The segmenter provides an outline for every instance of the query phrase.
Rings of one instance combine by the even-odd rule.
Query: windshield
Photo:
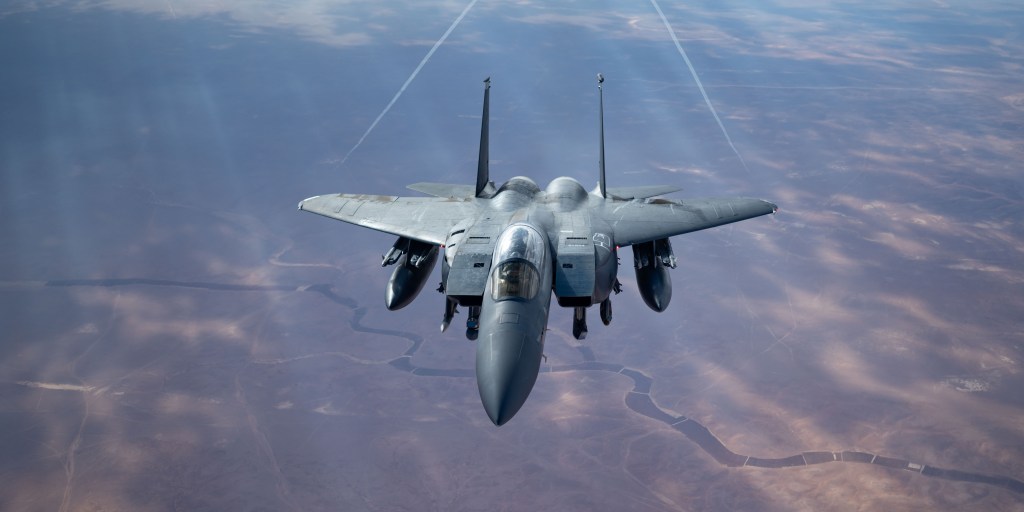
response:
[[[494,301],[515,298],[529,300],[535,297],[539,291],[540,277],[538,270],[545,255],[545,241],[537,230],[526,225],[512,225],[501,234],[497,242],[493,257],[491,280],[491,293]]]
[[[504,261],[493,273],[491,285],[492,297],[495,301],[515,298],[529,300],[536,296],[539,288],[539,275],[537,270],[529,263],[523,260]]]

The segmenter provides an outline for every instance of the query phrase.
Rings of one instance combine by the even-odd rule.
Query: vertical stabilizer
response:
[[[605,170],[605,155],[604,132],[603,99],[603,88],[604,76],[599,72],[597,76],[599,93],[599,157],[599,190],[601,197],[607,197]]]
[[[478,166],[475,193],[475,197],[483,197],[484,193],[489,181],[489,156],[488,152],[489,144],[488,132],[489,118],[489,100],[490,76],[484,80],[485,88],[481,128]]]

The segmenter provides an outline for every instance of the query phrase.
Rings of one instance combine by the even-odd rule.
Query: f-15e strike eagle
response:
[[[397,265],[386,287],[385,304],[392,311],[412,303],[432,271],[439,252],[443,252],[441,291],[446,297],[441,331],[446,330],[460,306],[468,308],[467,338],[477,341],[476,372],[479,393],[488,416],[495,425],[503,425],[519,411],[535,384],[541,363],[552,291],[561,307],[573,308],[573,335],[580,340],[587,335],[586,312],[591,305],[598,305],[602,322],[606,325],[612,320],[611,294],[621,291],[617,277],[619,247],[631,246],[638,291],[647,305],[658,313],[665,310],[671,297],[671,283],[667,269],[677,266],[669,237],[777,212],[776,204],[752,198],[714,198],[677,201],[651,198],[680,190],[671,186],[606,187],[604,157],[603,78],[599,73],[600,145],[598,188],[589,192],[573,178],[557,177],[543,190],[528,177],[514,177],[497,188],[489,179],[488,135],[490,78],[485,83],[476,186],[432,183],[414,183],[407,188],[435,197],[405,197],[353,194],[334,194],[311,197],[299,203],[299,209],[399,236],[391,249],[383,257],[382,266]]]

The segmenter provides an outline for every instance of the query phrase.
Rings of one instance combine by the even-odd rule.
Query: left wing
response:
[[[410,184],[406,188],[437,197],[448,198],[465,198],[474,197],[475,193],[474,185],[449,184],[425,182]]]
[[[672,186],[652,185],[654,186],[618,187],[607,187],[607,192],[609,197],[626,200],[648,198],[672,193],[682,190],[678,187]]]
[[[308,198],[299,203],[297,208],[345,222],[400,236],[438,245],[444,244],[450,228],[460,221],[475,214],[477,208],[472,198],[461,199],[426,197],[406,197],[353,194],[331,194]]]
[[[746,198],[710,198],[681,201],[674,201],[659,199],[646,201],[638,200],[621,202],[615,201],[606,201],[596,213],[612,227],[614,243],[620,247],[659,239],[718,226],[772,213],[778,209],[775,204],[758,199]]]

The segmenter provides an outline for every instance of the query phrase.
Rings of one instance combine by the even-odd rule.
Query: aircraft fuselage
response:
[[[479,392],[487,414],[496,425],[502,425],[520,409],[530,393],[538,376],[543,349],[551,296],[552,260],[546,234],[535,226],[524,223],[517,223],[510,226],[499,236],[480,309],[476,359],[476,373]]]
[[[483,295],[470,295],[460,303],[471,308],[470,337],[477,340],[476,371],[479,392],[488,416],[497,425],[503,424],[517,412],[528,396],[537,378],[542,357],[552,292],[563,306],[583,308],[604,301],[612,291],[617,271],[617,259],[610,235],[603,222],[590,216],[591,196],[572,178],[557,178],[543,191],[529,178],[517,177],[504,184],[491,198],[483,200],[492,214],[475,224],[455,227],[447,245],[443,273],[447,281],[463,249],[473,257],[476,246],[485,245],[496,230],[490,223],[505,224],[492,245]]]

